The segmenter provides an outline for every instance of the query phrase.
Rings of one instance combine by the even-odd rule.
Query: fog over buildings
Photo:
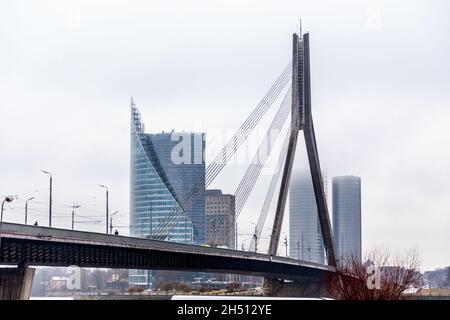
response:
[[[316,201],[311,175],[310,171],[302,171],[298,172],[293,172],[289,188],[289,244],[289,257],[302,260],[316,263],[325,264],[325,251]]]

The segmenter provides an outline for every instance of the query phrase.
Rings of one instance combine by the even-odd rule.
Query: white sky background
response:
[[[30,214],[30,220],[47,224],[48,179],[39,169],[50,170],[54,176],[55,215],[54,226],[70,227],[70,204],[77,199],[82,206],[77,213],[101,218],[104,208],[104,191],[98,187],[99,183],[109,185],[112,211],[119,210],[121,223],[128,224],[129,186],[129,98],[134,95],[148,132],[174,129],[214,131],[236,129],[262,97],[290,59],[292,39],[299,18],[303,18],[304,30],[311,31],[313,111],[322,167],[329,177],[344,174],[360,175],[363,180],[363,245],[366,250],[378,245],[389,245],[393,250],[417,247],[422,251],[424,269],[450,265],[450,180],[450,122],[449,2],[445,0],[419,1],[232,1],[217,1],[1,1],[0,6],[0,153],[0,195],[17,194],[20,198],[4,212],[6,221],[22,221],[24,201],[28,196],[36,195],[36,203],[30,203]],[[242,228],[250,229],[261,204],[262,190],[261,197],[251,197],[248,207],[249,217],[242,216]],[[235,180],[226,175],[217,181],[229,193],[235,192]],[[104,231],[104,226],[79,225],[81,229]]]

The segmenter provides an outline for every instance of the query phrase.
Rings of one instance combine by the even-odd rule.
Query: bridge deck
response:
[[[161,241],[89,232],[7,223],[0,223],[0,264],[17,264],[43,266],[63,266],[76,265],[82,267],[118,268],[160,270],[172,270],[195,271],[229,273],[276,277],[285,279],[312,278],[321,278],[327,273],[336,271],[333,267],[277,256],[271,257],[265,254]]]

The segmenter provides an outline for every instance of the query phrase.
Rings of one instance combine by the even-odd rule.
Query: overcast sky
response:
[[[0,156],[0,195],[18,194],[19,198],[5,212],[6,221],[22,221],[24,202],[28,197],[36,196],[34,203],[30,202],[30,219],[45,226],[48,195],[48,179],[39,169],[50,170],[54,174],[55,226],[68,227],[72,201],[80,201],[79,214],[101,220],[104,209],[104,191],[96,185],[105,183],[111,190],[111,211],[119,210],[120,223],[128,225],[129,191],[129,98],[133,96],[142,114],[148,132],[176,129],[181,130],[224,131],[238,128],[290,60],[292,40],[299,19],[303,18],[303,29],[311,32],[313,103],[315,126],[322,166],[328,177],[349,174],[362,176],[363,248],[367,249],[386,244],[394,250],[417,247],[423,255],[423,270],[450,265],[450,107],[450,70],[449,19],[450,3],[446,0],[416,1],[385,0],[299,1],[30,1],[6,0],[0,3]],[[262,178],[239,222],[243,233],[255,221],[270,177]],[[219,176],[214,186],[233,194],[239,180],[238,175]],[[103,231],[103,226],[84,224],[79,229]],[[298,160],[297,169],[306,163]]]

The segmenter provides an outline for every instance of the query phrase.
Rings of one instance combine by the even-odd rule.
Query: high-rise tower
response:
[[[153,233],[160,223],[168,216],[174,213],[174,209],[194,186],[205,179],[205,163],[203,157],[205,146],[203,133],[181,133],[172,131],[168,133],[146,134],[144,128],[139,111],[132,101],[131,146],[130,212],[131,235],[139,237],[152,237]],[[185,214],[180,214],[176,226],[171,230],[170,241],[203,244],[205,240],[205,197],[203,188],[195,202],[187,208]],[[183,139],[189,140],[184,145],[188,147],[178,153],[174,151]],[[177,157],[181,155],[182,163]]]
[[[160,225],[170,216],[175,222],[168,235],[165,239],[176,242],[201,244],[205,243],[205,190],[204,186],[205,172],[204,152],[205,148],[204,133],[195,133],[175,132],[151,134],[145,133],[140,114],[132,99],[131,104],[130,204],[130,236],[149,238],[154,237]],[[130,282],[139,285],[149,284],[149,273],[145,271],[132,271],[130,275]],[[182,207],[182,201],[195,185],[198,195],[193,203],[182,212],[176,210],[177,205]],[[197,187],[203,183],[203,188]]]
[[[317,207],[310,173],[306,171],[294,172],[291,181],[289,191],[289,256],[296,259],[324,264],[324,248]]]
[[[361,260],[362,241],[361,220],[361,178],[353,176],[342,176],[338,177],[334,177],[332,181],[333,215],[333,228],[336,247],[336,254],[341,262],[346,263],[353,255],[356,259]]]

